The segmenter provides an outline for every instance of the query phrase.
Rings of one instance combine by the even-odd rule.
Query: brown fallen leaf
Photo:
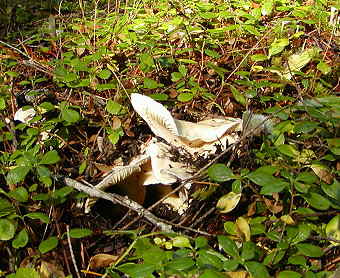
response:
[[[110,266],[113,263],[120,257],[108,254],[100,253],[101,254],[96,254],[96,255],[90,258],[89,265],[89,269],[96,269]]]
[[[248,217],[253,216],[256,212],[256,201],[252,202],[248,207],[248,210],[247,215]]]
[[[314,172],[320,179],[328,184],[331,184],[333,181],[333,177],[328,168],[324,165],[320,163],[314,163],[316,164],[312,164],[310,167]]]
[[[263,198],[265,203],[267,207],[272,213],[276,214],[282,211],[283,210],[283,206],[281,202],[279,200],[278,202],[265,198]]]

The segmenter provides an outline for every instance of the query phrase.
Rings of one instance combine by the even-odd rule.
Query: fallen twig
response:
[[[159,218],[143,207],[142,206],[126,197],[113,193],[107,193],[97,189],[94,187],[90,187],[83,184],[73,179],[66,177],[61,178],[66,185],[88,194],[89,196],[104,199],[112,202],[113,203],[121,205],[130,209],[138,213],[139,217],[144,217],[153,224],[158,227],[163,231],[169,232],[173,231],[171,225],[167,224]]]
[[[71,257],[73,265],[74,265],[74,268],[78,278],[81,278],[81,276],[78,269],[72,246],[69,232],[69,225],[66,226],[67,232],[67,239],[69,247]]]

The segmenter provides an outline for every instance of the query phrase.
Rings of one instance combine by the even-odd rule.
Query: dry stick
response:
[[[81,278],[81,276],[78,269],[75,258],[71,242],[69,231],[69,225],[66,226],[67,232],[67,237],[70,253],[73,265],[74,265],[74,268],[76,272],[78,278]]]
[[[27,60],[22,61],[23,65],[35,68],[35,69],[44,73],[50,76],[54,76],[53,75],[51,72],[51,70],[46,67],[35,61],[28,55],[16,47],[13,46],[5,42],[0,40],[0,44],[2,44],[10,48],[18,53],[23,56],[29,59]],[[20,44],[22,43],[21,41]]]
[[[191,227],[195,227],[196,226],[201,222],[208,216],[215,211],[216,208],[214,207],[212,207],[192,224]]]
[[[320,240],[331,241],[336,243],[340,243],[340,240],[336,239],[332,237],[328,237],[316,236],[312,236],[311,239],[316,240]]]
[[[158,227],[163,231],[170,232],[172,231],[172,226],[165,223],[159,218],[154,215],[149,211],[137,203],[133,201],[126,197],[113,193],[107,193],[99,190],[93,187],[87,186],[73,179],[66,177],[61,178],[65,184],[78,190],[87,193],[89,196],[104,199],[123,206],[128,208],[138,213],[139,217],[144,217],[153,224]]]

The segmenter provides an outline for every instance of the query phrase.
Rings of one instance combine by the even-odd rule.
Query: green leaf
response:
[[[172,239],[172,245],[175,247],[179,247],[183,248],[187,247],[191,248],[191,246],[190,242],[188,238],[184,236],[178,236]]]
[[[236,260],[233,259],[225,261],[223,263],[223,269],[227,271],[234,271],[238,268],[239,264],[239,260]]]
[[[180,93],[177,98],[179,101],[183,102],[187,102],[192,100],[194,96],[192,93]]]
[[[273,9],[273,0],[265,0],[262,5],[261,9],[261,13],[263,16],[267,16],[271,14]]]
[[[303,276],[299,273],[298,272],[285,270],[286,271],[281,271],[278,276],[278,278],[299,278]]]
[[[247,242],[244,242],[242,247],[241,258],[246,261],[253,259],[255,259],[254,258],[256,254],[256,247],[255,243],[250,241],[245,241]]]
[[[171,260],[167,265],[166,263],[166,267],[177,271],[182,271],[190,268],[194,266],[195,265],[195,261],[191,258],[185,257],[183,258],[178,258]]]
[[[118,132],[114,132],[108,136],[108,140],[109,139],[111,143],[115,145],[117,143],[118,143],[120,137]]]
[[[307,261],[305,257],[301,255],[293,255],[288,258],[288,264],[300,265],[302,266],[306,265]]]
[[[12,239],[14,236],[16,228],[16,225],[11,221],[7,219],[0,219],[0,240],[6,241]]]
[[[242,194],[240,193],[229,192],[228,194],[222,196],[218,201],[216,205],[216,207],[219,211],[221,213],[227,213],[231,211],[236,207],[239,202],[241,198]]]
[[[334,182],[331,184],[330,185],[323,183],[321,185],[323,192],[325,192],[327,195],[328,196],[336,200],[340,200],[340,182],[338,180],[334,179]]]
[[[45,214],[40,212],[36,212],[32,213],[29,213],[23,216],[26,217],[27,217],[31,219],[38,219],[44,223],[48,224],[50,221],[49,217]]]
[[[226,221],[224,224],[224,229],[226,232],[227,233],[233,235],[237,235],[236,224],[234,222],[230,221]]]
[[[87,161],[85,160],[80,164],[79,168],[79,172],[78,170],[79,175],[82,175],[86,169],[87,167]]]
[[[61,110],[61,116],[62,120],[63,120],[71,124],[73,124],[79,121],[80,119],[80,113],[75,110],[67,108],[65,108]]]
[[[218,238],[218,242],[221,248],[229,255],[235,258],[235,257],[239,257],[239,252],[236,243],[231,239],[225,236],[221,235],[220,235],[216,238]]]
[[[29,238],[26,229],[22,229],[16,236],[12,243],[13,248],[21,248],[26,246],[28,242]]]
[[[315,208],[321,210],[328,210],[330,206],[330,201],[323,196],[317,193],[311,192],[311,193],[304,195],[303,196],[310,205]]]
[[[110,78],[112,74],[112,72],[111,71],[107,69],[104,69],[98,73],[97,76],[100,78],[105,80]]]
[[[107,90],[109,90],[116,89],[117,87],[117,83],[113,82],[109,82],[111,83],[99,84],[97,84],[95,88],[95,90],[99,91],[100,92]]]
[[[19,73],[12,71],[6,71],[5,74],[7,74],[9,76],[14,78],[19,76]]]
[[[206,49],[204,50],[205,54],[206,54],[211,57],[213,58],[217,58],[216,59],[221,57],[221,55],[217,52],[214,50],[208,49]]]
[[[225,278],[226,276],[220,272],[210,269],[206,269],[199,277],[200,278]]]
[[[298,227],[298,231],[295,237],[291,239],[289,238],[288,240],[290,241],[291,245],[294,245],[303,241],[304,241],[309,238],[309,237],[311,233],[311,229],[309,225],[305,224],[300,224]]]
[[[15,212],[15,210],[13,206],[8,200],[1,198],[0,199],[0,217],[2,217],[6,216]]]
[[[35,270],[32,268],[19,268],[16,272],[14,278],[40,278],[40,274]]]
[[[146,53],[142,53],[139,57],[141,70],[144,72],[148,72],[152,70],[154,66],[154,60],[152,56],[150,54]]]
[[[214,254],[209,252],[209,250],[203,249],[202,249],[197,252],[198,256],[197,260],[197,264],[202,267],[213,267],[217,269],[217,270],[221,270],[223,268],[223,264],[220,258]]]
[[[54,164],[61,160],[60,159],[60,158],[57,151],[55,150],[51,150],[44,154],[42,158],[39,162],[39,164],[45,164],[49,165],[50,164]]]
[[[255,35],[256,36],[261,36],[261,34],[254,26],[250,25],[248,25],[244,24],[243,26],[242,24],[243,29],[250,33],[251,34]]]
[[[238,102],[244,106],[245,104],[246,106],[246,101],[247,103],[245,96],[238,91],[234,86],[230,86],[233,96],[237,102]]]
[[[148,78],[144,78],[143,84],[143,88],[150,89],[155,89],[163,86],[163,84],[159,83],[156,81],[152,79]]]
[[[29,166],[18,166],[13,169],[10,170],[6,178],[7,184],[16,184],[24,180],[26,176],[31,169],[31,167]]]
[[[86,237],[92,235],[93,232],[89,229],[76,228],[69,230],[69,234],[71,238],[81,238]]]
[[[277,149],[283,154],[289,157],[295,158],[295,157],[299,156],[300,152],[297,150],[295,146],[291,145],[284,144],[282,145],[277,146]]]
[[[125,114],[125,112],[124,107],[120,104],[114,101],[110,100],[109,99],[106,105],[106,111],[107,111],[111,114],[116,115],[120,115]]]
[[[49,238],[43,241],[39,244],[39,251],[43,254],[48,252],[52,250],[57,247],[58,243],[58,241],[57,237],[49,237]]]
[[[118,270],[129,275],[132,278],[147,278],[152,277],[152,273],[156,270],[156,265],[151,263],[135,264],[137,263],[125,263],[127,264],[120,265],[118,268]]]
[[[297,181],[300,181],[312,184],[313,183],[314,183],[318,180],[316,176],[312,173],[310,172],[303,172],[299,174],[298,175],[296,178]]]
[[[294,132],[299,133],[308,133],[312,131],[316,128],[317,128],[319,124],[317,122],[309,121],[300,121],[296,123],[294,127]]]
[[[66,197],[68,195],[74,191],[74,189],[73,188],[68,186],[64,186],[64,187],[58,189],[53,192],[52,197],[56,199],[62,199]]]
[[[249,261],[244,264],[247,270],[249,271],[253,278],[270,278],[270,276],[266,267],[262,264],[258,262],[253,261]]]
[[[277,168],[276,167],[268,166],[263,166],[252,172],[247,175],[248,178],[253,182],[263,187],[261,190],[261,194],[269,194],[277,192],[281,192],[284,188],[288,187],[289,184],[282,179],[271,176],[276,172]]]
[[[333,238],[337,240],[340,240],[340,215],[337,215],[332,218],[326,226],[325,231],[327,236]],[[332,244],[337,245],[340,243],[332,242]]]
[[[169,96],[167,94],[163,93],[157,93],[149,95],[152,99],[159,101],[164,101],[168,100]]]
[[[172,72],[171,75],[171,80],[174,82],[176,82],[183,78],[183,75],[179,72]]]
[[[178,71],[181,73],[183,77],[186,76],[187,72],[187,69],[185,65],[181,65],[178,67]]]
[[[198,249],[203,248],[208,246],[208,240],[204,237],[200,236],[196,238],[195,241],[195,248]]]
[[[273,193],[277,193],[281,192],[286,188],[288,187],[288,183],[287,182],[279,181],[282,179],[277,179],[277,182],[271,185],[269,185],[263,186],[260,192],[261,194],[266,195],[271,195]]]
[[[283,51],[285,47],[289,45],[289,40],[286,38],[282,38],[284,39],[275,39],[273,43],[271,44],[269,48],[269,52],[268,54],[269,58]]]
[[[265,61],[269,58],[265,55],[263,54],[256,54],[251,56],[251,60],[255,62],[260,62]]]
[[[235,179],[235,176],[230,168],[229,169],[226,165],[217,163],[213,165],[208,168],[208,174],[211,180],[218,182],[224,182],[233,179]]]
[[[14,199],[19,202],[27,202],[28,200],[28,191],[23,187],[19,187],[15,189],[14,190],[9,192],[8,195],[10,197]]]
[[[285,71],[283,76],[288,79],[291,79],[293,73],[297,71],[299,71],[304,67],[319,53],[320,49],[316,48],[311,48],[309,49],[305,49],[302,53],[291,55],[288,59],[288,65]]]
[[[0,110],[4,110],[6,107],[6,103],[5,98],[1,97],[0,98]]]
[[[313,244],[304,243],[300,243],[296,245],[296,246],[301,254],[306,255],[304,256],[315,257],[319,257],[323,256],[324,252],[322,250],[319,246],[311,245]]]
[[[271,266],[278,264],[283,258],[286,252],[286,250],[274,250],[266,256],[263,262],[264,265],[268,266],[272,265]]]
[[[329,74],[331,71],[332,70],[330,66],[326,63],[322,61],[320,61],[317,66],[317,69],[323,73],[325,75]]]

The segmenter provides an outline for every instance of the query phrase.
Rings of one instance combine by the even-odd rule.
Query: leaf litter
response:
[[[112,97],[111,91],[104,91],[113,84],[107,84],[113,75],[99,65],[99,79],[94,79],[89,94],[76,93],[78,85],[75,80],[67,79],[67,87],[50,86],[56,106],[65,100],[68,105],[63,107],[58,128],[49,133],[50,139],[46,144],[46,151],[56,145],[62,153],[62,174],[99,185],[113,186],[145,206],[152,204],[155,200],[147,200],[156,192],[154,184],[161,183],[157,188],[162,192],[157,199],[172,191],[181,181],[191,177],[203,165],[209,162],[213,156],[225,149],[241,135],[245,125],[247,116],[240,117],[247,107],[261,112],[265,109],[278,108],[295,103],[290,97],[295,97],[301,94],[293,83],[302,81],[303,89],[307,95],[331,93],[328,82],[332,82],[336,58],[334,44],[327,33],[319,33],[321,37],[315,38],[312,33],[308,34],[314,41],[302,39],[296,35],[274,41],[269,57],[264,49],[270,45],[260,44],[265,48],[253,49],[251,53],[266,57],[255,65],[250,76],[239,71],[228,80],[237,89],[230,92],[219,78],[242,62],[242,55],[236,55],[232,53],[246,53],[257,41],[252,37],[232,39],[231,43],[202,52],[189,51],[174,57],[179,61],[186,63],[186,71],[181,70],[171,75],[176,82],[187,82],[184,88],[172,85],[169,91],[162,92],[164,79],[169,78],[162,70],[156,73],[151,71],[169,62],[156,59],[156,55],[145,54],[140,65],[128,68],[126,62],[136,50],[130,50],[121,55],[113,56],[121,69],[127,69],[128,80],[124,80],[124,75],[120,76],[122,86],[128,90],[137,86],[139,77],[144,80],[145,76],[154,82],[144,82],[145,86],[130,92],[143,91],[141,95],[131,94],[144,103],[151,103],[155,110],[145,107],[134,109],[145,121],[147,126],[131,112],[123,116],[117,108],[108,110],[114,113],[115,123],[105,116],[105,102]],[[214,184],[209,181],[203,186],[194,180],[187,188],[189,194],[174,194],[170,197],[180,204],[169,206],[181,208],[182,217],[174,216],[168,211],[161,215],[176,223],[180,221],[189,226],[202,216],[203,220],[197,222],[197,227],[213,234],[223,232],[222,218],[237,222],[238,239],[249,240],[249,235],[256,227],[251,218],[238,218],[247,212],[249,188],[244,188],[240,194],[233,182],[232,192],[225,186],[226,182],[221,179],[222,186]],[[57,224],[70,221],[74,226],[84,226],[96,229],[101,236],[104,228],[110,229],[118,222],[117,227],[122,227],[135,217],[132,213],[125,214],[126,218],[120,224],[117,219],[99,218],[96,209],[88,217],[68,206],[64,211],[57,208],[53,213],[52,219],[62,219]],[[264,150],[268,147],[260,142],[260,138],[255,138],[253,142],[249,141],[239,148],[230,152],[218,162],[225,163],[237,172],[239,181],[247,174],[238,173],[237,167],[256,165],[265,152],[258,152],[256,157],[249,155],[249,149],[255,146]],[[307,164],[312,161],[308,155],[302,159],[299,157],[294,160],[304,169],[309,166],[320,179],[330,187],[326,192],[331,196],[335,196],[332,191],[332,183],[337,181],[333,170],[330,166],[334,157],[328,156],[325,161]],[[253,209],[258,216],[262,202],[269,210],[262,212],[262,216],[267,215],[270,210],[273,216],[282,212],[286,215],[286,204],[279,199],[280,193],[266,194],[264,198],[256,191],[261,189],[261,184],[254,188]],[[330,206],[329,201],[317,196],[323,196],[319,191],[308,197],[304,195],[305,204],[295,194],[292,200],[298,207],[308,203],[309,208],[325,208]],[[318,53],[325,56],[326,65],[319,62],[317,69],[325,75],[323,86],[318,87],[302,79],[303,73],[309,74],[321,57]],[[293,147],[301,154],[313,149],[314,158],[320,158],[326,152],[324,146],[306,137],[304,143]],[[300,141],[301,134],[295,135],[293,130],[286,129],[284,135],[274,128],[274,135],[278,135],[277,142],[294,145],[290,140]],[[207,88],[210,94],[220,96],[211,100],[206,92],[192,93],[186,75],[196,76],[199,84]],[[204,216],[204,212],[223,200],[222,195],[233,202],[227,202],[224,215],[213,213]],[[322,126],[325,116],[315,111],[314,106],[321,110],[323,105],[306,106],[306,112],[301,112],[294,120],[300,117],[309,120],[305,115],[309,113],[318,117]],[[292,80],[278,95],[276,89],[270,85],[260,86],[261,82],[270,80],[281,86],[279,78]],[[173,32],[169,38],[173,44],[183,48],[190,46],[190,41],[185,41],[185,32],[178,37]],[[90,251],[116,252],[109,245],[97,238]],[[16,67],[23,74],[18,78],[22,81],[42,72],[33,68],[28,68]],[[89,48],[92,40],[86,40],[75,49],[79,56],[93,54]],[[49,60],[48,55],[57,49],[51,49],[49,54],[35,53],[35,49],[26,44],[26,49],[35,57],[43,57],[40,62]],[[200,191],[202,196],[208,196],[208,202],[197,200],[183,206],[192,197],[189,193]],[[146,97],[155,95],[154,90],[171,107],[166,108]],[[125,99],[119,91],[114,98],[115,102],[127,108]],[[333,220],[329,222],[327,233],[339,237]],[[262,20],[270,20],[269,15],[274,12],[274,8],[266,8]],[[129,227],[145,229],[151,227],[140,221]],[[29,128],[41,128],[42,120],[27,124]],[[126,240],[115,238],[115,246],[126,246]],[[281,69],[276,72],[265,67],[272,62]],[[288,226],[296,220],[289,215],[283,219]],[[301,23],[306,35],[310,28],[309,23]],[[80,32],[93,32],[91,28],[81,26]],[[202,70],[197,62],[201,61],[207,64],[207,69]],[[80,120],[80,114],[89,119],[85,126]],[[84,163],[84,171],[80,172],[75,166]],[[271,180],[278,180],[281,173],[276,172]],[[259,32],[249,27],[244,30],[249,33]],[[9,150],[15,146],[5,143],[5,150]],[[235,118],[215,116],[227,113]],[[275,230],[275,224],[269,221],[265,223]],[[195,40],[199,38],[189,30],[189,35]],[[240,67],[240,70],[249,71],[248,65]],[[37,104],[31,104],[40,116],[41,110],[35,108]],[[72,127],[66,133],[63,125]],[[281,120],[285,120],[285,110],[281,115]],[[311,185],[306,183],[313,191],[316,183]],[[128,188],[134,189],[129,193],[123,191]],[[218,31],[209,27],[207,32]],[[109,173],[103,174],[108,168],[112,168]],[[45,87],[37,82],[36,87]],[[12,110],[12,115],[21,108]],[[285,152],[278,155],[281,160]],[[330,105],[330,111],[337,111]],[[126,35],[118,35],[124,40]],[[258,122],[264,120],[259,115]],[[110,41],[107,45],[118,43]],[[15,90],[22,89],[19,84]],[[302,194],[300,187],[295,188]],[[144,31],[138,30],[141,36]],[[208,114],[210,120],[205,119]],[[75,215],[82,215],[78,219]]]

